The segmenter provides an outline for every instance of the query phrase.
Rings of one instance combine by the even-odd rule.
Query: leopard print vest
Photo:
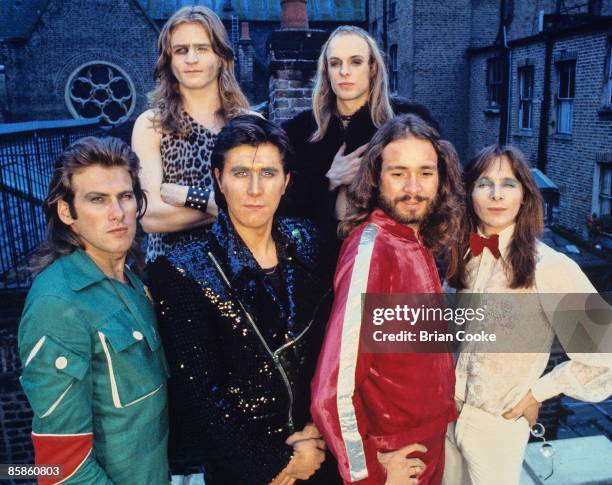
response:
[[[196,186],[208,189],[213,189],[212,174],[210,164],[211,156],[217,136],[183,111],[181,117],[182,133],[163,133],[160,144],[163,174],[163,182],[173,183],[190,186]],[[179,241],[194,239],[201,239],[207,230],[207,226],[191,230],[173,233],[159,233],[149,234],[147,239],[146,262],[148,263],[167,253],[170,248]]]

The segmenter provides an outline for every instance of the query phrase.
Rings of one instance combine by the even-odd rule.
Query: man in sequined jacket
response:
[[[440,484],[444,465],[444,436],[448,422],[455,420],[453,359],[449,353],[377,353],[363,348],[361,313],[363,294],[434,294],[442,291],[433,253],[443,253],[458,230],[461,217],[461,186],[459,160],[452,145],[440,139],[437,131],[416,115],[401,115],[385,123],[371,141],[349,196],[353,203],[353,211],[339,228],[345,237],[334,279],[335,300],[312,386],[312,415],[328,446],[336,457],[341,475],[345,482],[376,485],[417,483]]]
[[[280,128],[258,116],[248,115],[235,118],[220,132],[212,157],[218,218],[204,240],[180,245],[152,265],[149,276],[158,311],[162,339],[172,374],[169,384],[171,424],[171,453],[182,446],[198,451],[205,470],[207,484],[289,484],[312,477],[318,483],[335,483],[317,472],[325,457],[325,445],[309,417],[309,387],[331,302],[331,270],[320,254],[320,243],[310,224],[296,220],[275,218],[275,212],[289,180],[287,167],[290,151],[288,139]]]

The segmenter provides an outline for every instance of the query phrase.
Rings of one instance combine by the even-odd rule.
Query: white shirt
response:
[[[612,392],[612,359],[610,354],[583,354],[567,353],[571,360],[557,365],[551,372],[542,376],[547,364],[555,333],[549,321],[549,316],[540,305],[540,298],[543,294],[596,293],[595,289],[574,261],[540,242],[537,247],[536,285],[529,288],[511,289],[506,263],[514,229],[514,224],[499,233],[500,258],[496,259],[486,247],[479,256],[471,258],[467,265],[467,289],[460,293],[480,293],[485,299],[487,294],[506,294],[508,298],[498,295],[490,299],[482,327],[500,335],[511,334],[518,349],[523,338],[531,353],[503,353],[461,352],[456,367],[456,398],[460,403],[466,403],[495,415],[500,415],[510,409],[531,389],[535,399],[540,402],[562,393],[581,400],[596,402],[606,399]],[[522,310],[516,306],[518,293],[525,294],[519,301],[528,303],[529,324],[520,319]]]

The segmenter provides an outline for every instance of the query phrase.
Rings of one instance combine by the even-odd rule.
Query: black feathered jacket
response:
[[[336,241],[336,228],[338,222],[335,215],[337,191],[329,191],[329,182],[325,175],[330,168],[334,157],[343,143],[347,143],[344,154],[348,154],[371,140],[377,129],[371,118],[369,104],[365,105],[355,113],[347,126],[343,126],[338,116],[332,116],[326,133],[322,140],[314,143],[308,140],[317,128],[312,110],[306,110],[284,123],[283,127],[289,137],[295,152],[295,158],[292,170],[292,179],[287,196],[282,207],[283,213],[292,217],[310,218],[327,237],[329,241]],[[413,113],[425,119],[437,128],[437,124],[432,118],[427,109],[421,105],[395,100],[392,105],[395,114]],[[337,242],[328,249],[333,256],[337,256],[339,245]]]

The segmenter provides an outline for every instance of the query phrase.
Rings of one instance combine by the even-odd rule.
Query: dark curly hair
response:
[[[343,239],[356,227],[365,221],[378,206],[380,193],[379,189],[382,163],[382,153],[385,147],[394,141],[411,137],[430,141],[436,151],[438,159],[439,186],[436,198],[431,211],[420,224],[419,232],[426,247],[440,255],[447,253],[447,249],[456,247],[456,236],[460,230],[463,211],[464,194],[461,182],[461,168],[458,156],[451,143],[441,139],[437,130],[421,118],[413,114],[404,114],[387,121],[377,132],[372,139],[364,156],[359,170],[348,192],[350,207],[348,217],[339,224],[339,234]]]

